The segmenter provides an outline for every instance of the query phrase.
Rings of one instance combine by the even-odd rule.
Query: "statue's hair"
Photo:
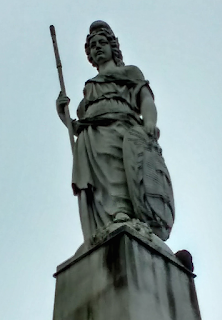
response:
[[[85,51],[89,61],[92,65],[98,69],[98,65],[94,62],[92,57],[90,53],[90,40],[96,35],[102,35],[106,37],[111,47],[112,51],[113,60],[117,66],[124,66],[123,58],[122,53],[119,47],[119,44],[118,39],[114,34],[112,30],[109,25],[105,22],[100,20],[93,22],[90,27],[90,33],[87,35],[86,40],[85,47]]]

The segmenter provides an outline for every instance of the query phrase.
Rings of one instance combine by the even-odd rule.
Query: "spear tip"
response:
[[[52,25],[50,25],[50,32],[52,36],[55,36],[55,27]]]

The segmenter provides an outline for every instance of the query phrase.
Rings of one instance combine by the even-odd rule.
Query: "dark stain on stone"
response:
[[[153,255],[152,260],[152,272],[154,283],[154,295],[156,299],[158,305],[159,303],[160,305],[160,298],[158,292],[158,283],[157,278],[158,278],[156,270],[155,258]]]
[[[199,307],[196,291],[193,278],[189,278],[189,286],[190,300],[192,307],[193,310],[196,316],[196,319],[200,319],[201,320],[200,310]]]
[[[93,311],[91,306],[89,303],[87,306],[87,320],[93,320],[94,319],[93,315]]]
[[[126,247],[127,252],[126,253],[128,265],[127,263],[127,269],[128,269],[131,276],[131,281],[133,281],[135,288],[137,288],[139,291],[139,280],[138,275],[137,264],[134,250],[133,249],[133,245],[136,245],[134,244],[133,243],[131,238],[130,240],[127,236],[126,241]],[[139,251],[139,246],[138,249]]]
[[[72,319],[77,320],[81,319],[90,320],[94,320],[95,318],[95,317],[92,305],[93,305],[92,302],[88,302],[80,307],[75,309],[73,313],[69,315],[68,319]]]
[[[167,286],[167,295],[168,297],[169,307],[171,318],[172,320],[176,320],[176,310],[175,299],[172,287],[172,278],[169,265],[167,262],[165,265],[166,272]]]
[[[121,288],[127,285],[127,276],[125,270],[125,261],[124,263],[125,255],[125,248],[124,239],[119,236],[117,236],[108,243],[105,251],[104,258],[104,266],[108,271],[108,272],[112,278],[114,287],[117,288]]]

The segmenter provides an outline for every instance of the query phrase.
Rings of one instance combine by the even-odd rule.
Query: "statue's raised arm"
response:
[[[74,192],[78,197],[80,216],[85,242],[102,230],[113,224],[122,223],[138,222],[152,229],[153,233],[163,240],[168,239],[174,220],[174,204],[171,180],[162,155],[162,151],[157,141],[159,137],[159,130],[156,126],[157,120],[157,113],[152,90],[140,69],[135,66],[125,66],[123,60],[118,41],[108,24],[102,21],[96,21],[90,27],[90,31],[86,39],[85,50],[89,61],[99,71],[96,76],[85,83],[83,99],[79,105],[77,112],[78,120],[73,122],[74,132],[78,136],[74,151],[73,182],[72,183]],[[62,105],[68,102],[66,97],[58,97],[57,106],[62,120]]]

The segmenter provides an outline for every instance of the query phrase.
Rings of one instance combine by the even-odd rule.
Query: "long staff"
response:
[[[55,28],[52,24],[50,27],[51,39],[52,37],[52,39],[55,56],[56,64],[58,72],[59,80],[62,93],[66,96],[66,91],[63,76],[62,70],[62,66],[59,54],[57,42],[55,30]],[[67,104],[64,109],[65,113],[65,116],[68,129],[72,153],[74,156],[74,148],[75,144],[73,131],[72,122],[69,111],[68,104]]]

